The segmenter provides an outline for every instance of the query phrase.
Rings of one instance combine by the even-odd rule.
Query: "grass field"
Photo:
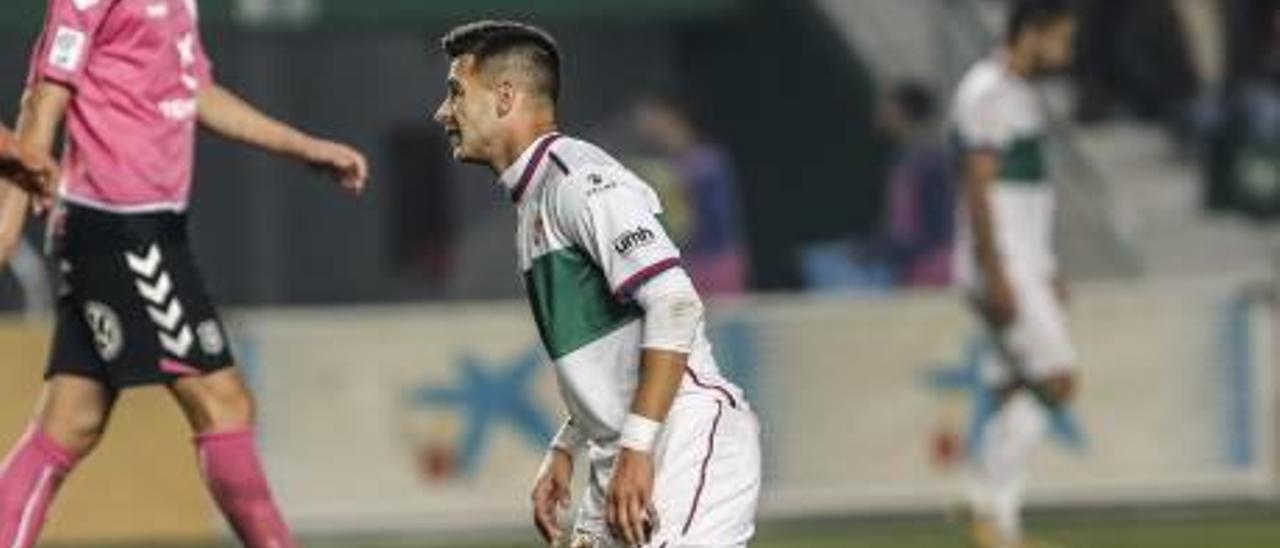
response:
[[[1280,547],[1280,514],[1269,512],[1260,514],[1209,518],[1194,514],[1128,518],[1122,515],[1075,517],[1052,516],[1032,519],[1030,529],[1036,539],[1064,548],[1267,548]],[[764,526],[752,548],[961,548],[967,546],[956,526],[939,521],[898,522],[889,523],[823,523]],[[445,546],[461,548],[534,548],[536,543],[478,544],[402,542],[330,541],[305,542],[310,548],[435,548]],[[144,548],[223,548],[211,546],[156,546]]]

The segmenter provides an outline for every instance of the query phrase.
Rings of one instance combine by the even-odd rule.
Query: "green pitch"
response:
[[[1200,519],[1127,521],[1109,518],[1105,520],[1063,519],[1033,520],[1029,531],[1034,539],[1065,548],[1259,548],[1280,546],[1280,520],[1272,517],[1267,519],[1213,520]],[[845,529],[822,529],[805,533],[793,531],[762,535],[758,548],[962,548],[967,546],[958,527],[939,523],[883,526],[852,526]]]
[[[1184,516],[1127,519],[1121,515],[1103,518],[1051,517],[1033,519],[1029,525],[1034,538],[1064,548],[1280,548],[1280,516],[1274,513],[1245,517],[1208,518],[1190,512]],[[861,522],[849,524],[774,525],[764,526],[753,548],[966,548],[959,527],[933,521],[883,524]],[[453,548],[537,548],[537,543],[474,544],[458,543],[370,542],[357,540],[331,541],[304,541],[309,548],[439,548],[447,545]],[[168,546],[154,545],[145,548],[224,548],[211,546]]]

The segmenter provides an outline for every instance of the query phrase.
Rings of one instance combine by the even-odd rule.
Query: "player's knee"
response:
[[[218,431],[239,430],[252,426],[255,413],[255,404],[252,397],[246,389],[211,390],[203,404],[205,419],[205,424],[201,431]]]
[[[240,430],[251,427],[254,421],[256,406],[251,394],[237,373],[216,373],[206,377],[195,379],[185,379],[176,384],[174,390],[180,400],[195,430],[201,433]]]
[[[36,414],[36,419],[41,430],[54,441],[67,450],[82,455],[92,451],[103,435],[115,397],[113,392],[98,382],[83,378],[58,376],[50,380],[47,385]]]
[[[88,454],[98,445],[105,431],[107,420],[107,410],[93,405],[77,405],[73,406],[52,406],[43,410],[39,417],[39,426],[43,432],[62,447],[78,455]]]
[[[1074,375],[1066,374],[1047,379],[1042,385],[1044,397],[1050,405],[1057,407],[1061,407],[1069,405],[1074,399],[1076,391],[1076,381]]]

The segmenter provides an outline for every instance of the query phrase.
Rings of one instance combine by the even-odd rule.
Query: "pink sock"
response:
[[[36,544],[49,507],[58,488],[78,460],[77,456],[61,447],[41,431],[38,425],[32,424],[0,466],[0,548],[29,548]]]
[[[294,548],[296,545],[274,502],[260,462],[253,431],[243,431],[203,434],[196,437],[201,470],[213,496],[245,548]]]

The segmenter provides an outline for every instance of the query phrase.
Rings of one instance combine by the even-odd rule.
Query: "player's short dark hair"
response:
[[[935,96],[928,86],[920,82],[914,81],[906,81],[896,85],[889,93],[889,99],[899,106],[912,122],[924,124],[931,123],[936,115],[937,108]]]
[[[547,32],[532,25],[511,21],[485,20],[465,24],[450,30],[440,41],[440,46],[449,57],[454,59],[466,55],[473,55],[480,66],[491,59],[511,55],[519,56],[534,73],[534,79],[539,89],[554,101],[558,100],[560,89],[560,75],[561,59],[556,40]]]
[[[1071,0],[1014,0],[1011,5],[1007,22],[1006,35],[1006,41],[1013,44],[1024,31],[1030,29],[1040,29],[1052,24],[1061,18],[1074,15],[1075,11],[1075,2]]]

